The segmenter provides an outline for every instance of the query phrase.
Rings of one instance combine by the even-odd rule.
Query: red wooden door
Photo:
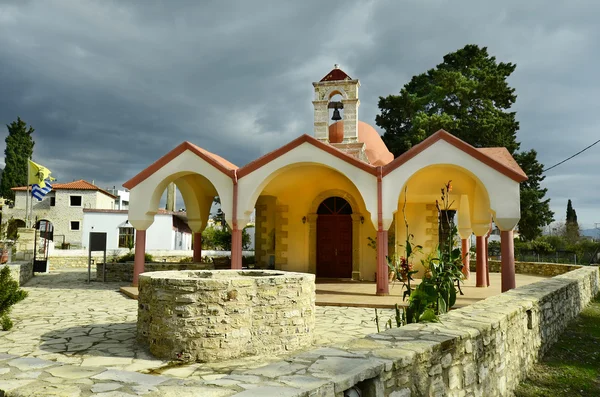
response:
[[[344,199],[334,197],[324,201],[322,207],[329,202],[330,205],[325,208],[320,207],[317,222],[317,276],[328,278],[351,278],[352,274],[352,224],[351,211],[350,207],[342,205],[343,203],[348,204]],[[331,200],[336,198],[335,202]]]

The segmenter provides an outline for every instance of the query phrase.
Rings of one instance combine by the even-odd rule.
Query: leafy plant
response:
[[[389,329],[393,328],[393,323],[398,328],[406,324],[406,309],[401,307],[397,304],[395,304],[395,311],[393,316],[389,318],[385,323],[385,329]],[[381,332],[380,327],[380,319],[379,314],[377,308],[375,308],[375,320],[377,328],[377,333]]]
[[[135,257],[135,253],[133,252],[128,252],[117,259],[118,264],[119,263],[123,263],[130,262],[134,261]],[[151,262],[155,261],[152,255],[148,253],[145,253],[145,263]]]
[[[449,210],[453,204],[449,198],[449,194],[452,190],[451,180],[441,190],[441,207],[439,201],[435,201],[441,227],[445,226],[450,230],[442,230],[446,241],[437,246],[437,257],[430,259],[430,277],[425,277],[416,289],[411,293],[407,310],[407,322],[437,321],[439,315],[447,312],[456,303],[457,290],[456,286],[462,279],[462,257],[460,249],[456,245],[458,231],[453,219],[449,217]]]
[[[0,271],[0,324],[3,330],[8,330],[12,328],[13,324],[8,316],[13,305],[26,298],[28,295],[27,291],[20,289],[18,283],[11,277],[9,266],[4,266]]]
[[[391,257],[386,257],[388,266],[395,276],[397,280],[403,282],[403,288],[406,289],[403,294],[403,300],[412,293],[411,281],[415,280],[411,277],[419,271],[413,269],[412,261],[415,254],[422,252],[422,246],[413,244],[414,235],[409,232],[409,225],[406,216],[406,200],[407,190],[405,187],[405,200],[403,206],[403,212],[406,235],[406,241],[404,246],[400,245],[405,248],[405,255],[403,256],[392,255]]]

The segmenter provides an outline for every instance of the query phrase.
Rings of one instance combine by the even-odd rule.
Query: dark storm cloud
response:
[[[501,61],[517,63],[517,69],[510,81],[519,96],[515,108],[522,128],[519,134],[523,149],[535,148],[548,167],[598,139],[600,85],[596,78],[599,28],[595,24],[600,5],[593,1],[559,2],[526,1],[485,2],[477,1],[344,1],[330,2],[224,1],[216,2],[172,1],[141,2],[64,0],[60,1],[0,1],[0,122],[7,124],[19,115],[36,128],[35,159],[47,166],[63,181],[84,178],[104,186],[119,185],[186,139],[242,165],[304,133],[312,133],[312,82],[319,79],[339,62],[347,73],[361,80],[360,118],[374,125],[378,97],[398,92],[411,76],[435,66],[445,54],[472,42],[484,46]],[[567,198],[572,199],[581,221],[588,224],[600,221],[597,198],[600,188],[595,172],[600,164],[598,147],[548,173],[547,186],[558,218],[564,217]]]

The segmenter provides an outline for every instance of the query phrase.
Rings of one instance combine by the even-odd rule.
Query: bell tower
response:
[[[339,68],[339,64],[335,64],[333,69],[323,78],[318,82],[313,82],[315,97],[313,101],[314,109],[314,130],[315,138],[325,143],[329,143],[329,109],[334,109],[334,114],[333,121],[340,120],[340,110],[343,110],[343,144],[358,143],[358,110],[360,103],[358,96],[359,80],[354,80]],[[342,97],[341,101],[332,101],[332,97],[339,95]]]

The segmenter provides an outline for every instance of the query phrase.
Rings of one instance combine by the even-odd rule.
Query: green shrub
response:
[[[207,227],[202,233],[202,249],[211,250],[220,250],[229,251],[231,250],[232,240],[231,230],[228,228],[223,228]],[[247,249],[250,245],[250,236],[245,227],[242,231],[242,245],[243,249]]]
[[[192,263],[193,261],[193,257],[185,257],[181,259],[180,258],[179,263]]]
[[[1,327],[3,331],[7,331],[11,329],[12,329],[13,325],[14,325],[11,319],[6,315],[1,318],[0,319],[0,327]]]
[[[117,259],[117,262],[120,263],[132,262],[135,258],[135,254],[134,252],[130,252],[123,255]],[[145,261],[146,263],[155,261],[152,255],[148,253],[145,253]]]
[[[12,328],[13,324],[8,316],[13,305],[26,298],[28,294],[25,290],[20,289],[18,283],[11,277],[9,266],[4,266],[0,271],[0,324],[3,330],[8,330]]]

